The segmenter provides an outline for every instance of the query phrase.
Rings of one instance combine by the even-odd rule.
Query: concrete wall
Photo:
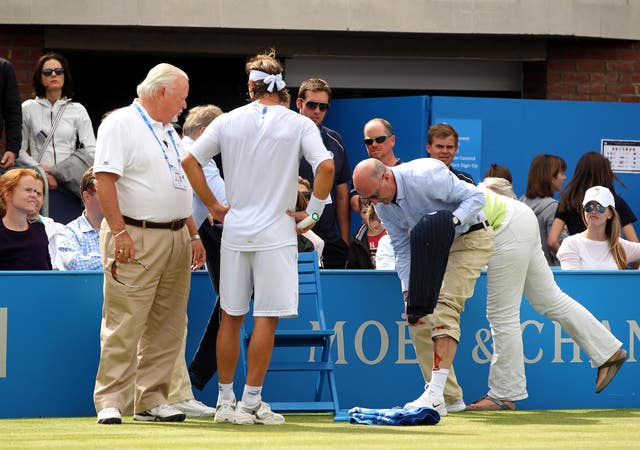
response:
[[[287,0],[188,0],[115,0],[108,2],[96,0],[70,0],[63,2],[44,0],[5,0],[0,23],[19,24],[104,25],[291,30],[315,30],[365,32],[525,35],[550,35],[639,39],[640,3],[636,0],[494,0],[490,1],[472,0],[445,1],[441,0],[401,0],[392,2],[384,0],[313,0],[309,1]]]

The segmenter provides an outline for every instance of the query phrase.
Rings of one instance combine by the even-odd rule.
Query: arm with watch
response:
[[[186,224],[190,237],[192,247],[192,251],[191,270],[197,270],[202,267],[205,263],[206,257],[206,253],[200,237],[198,233],[198,229],[192,216],[189,216]]]
[[[334,164],[332,159],[328,159],[321,162],[316,169],[313,191],[308,205],[305,211],[306,216],[298,220],[298,216],[294,216],[296,220],[298,233],[303,233],[311,229],[320,218],[322,214],[325,205],[331,202],[330,193],[333,182],[333,178],[335,169]]]

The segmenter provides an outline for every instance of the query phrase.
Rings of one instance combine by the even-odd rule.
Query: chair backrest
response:
[[[322,299],[320,276],[317,253],[314,250],[313,252],[298,253],[298,268],[299,290],[299,305],[309,303],[313,300],[315,303],[315,317],[319,323],[320,330],[326,329]]]

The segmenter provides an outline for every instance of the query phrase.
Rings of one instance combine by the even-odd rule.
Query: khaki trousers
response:
[[[126,405],[130,386],[135,383],[134,412],[143,412],[168,401],[170,380],[183,342],[186,324],[186,308],[190,285],[191,244],[186,226],[177,231],[136,227],[127,225],[127,230],[134,242],[136,259],[146,266],[135,263],[117,264],[117,279],[133,287],[127,287],[115,281],[111,273],[114,251],[113,235],[104,220],[100,232],[100,243],[104,273],[104,300],[100,336],[101,352],[94,392],[94,403],[97,412],[106,407],[117,407],[122,411]]]
[[[473,295],[475,283],[482,269],[486,267],[493,250],[495,239],[495,234],[491,227],[462,235],[456,238],[452,244],[442,286],[434,313],[423,318],[424,323],[413,327],[409,327],[410,333],[420,367],[426,382],[430,382],[433,365],[433,337],[447,335],[459,342],[460,338],[460,315],[464,308],[465,301]],[[449,404],[463,398],[462,390],[458,382],[452,365],[446,383],[444,393],[445,402]]]

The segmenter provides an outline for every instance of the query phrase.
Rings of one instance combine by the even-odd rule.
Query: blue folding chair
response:
[[[274,360],[278,348],[289,347],[304,347],[318,349],[321,354],[320,358],[316,361],[309,357],[310,352],[301,352],[307,357],[293,360],[289,358],[271,362],[268,371],[275,372],[319,372],[312,395],[313,400],[303,401],[276,401],[270,402],[272,409],[278,411],[332,411],[337,415],[339,411],[339,404],[334,373],[334,364],[330,357],[331,338],[335,332],[326,327],[323,307],[317,254],[315,252],[300,253],[298,257],[299,299],[300,311],[313,311],[315,317],[311,318],[303,317],[308,325],[310,321],[316,321],[318,329],[285,328],[288,321],[294,319],[281,319],[275,334],[274,353]],[[247,373],[247,351],[251,334],[252,321],[248,314],[242,329],[241,337],[242,341],[241,352],[245,377]],[[325,384],[328,388],[330,401],[322,401]],[[293,324],[300,327],[303,321],[298,319]],[[300,352],[295,355],[300,356]]]

